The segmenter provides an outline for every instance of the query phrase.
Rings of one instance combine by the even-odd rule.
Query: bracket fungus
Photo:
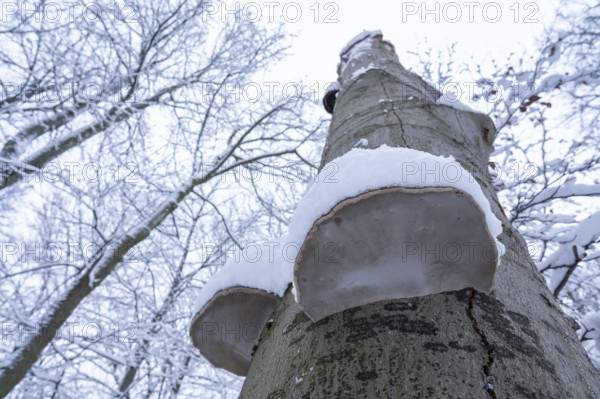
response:
[[[206,283],[197,300],[197,308],[190,324],[189,333],[194,345],[207,360],[215,366],[241,376],[246,376],[251,360],[254,346],[257,344],[263,328],[291,281],[291,270],[281,261],[281,256],[277,256],[277,250],[273,253],[273,246],[268,246],[268,256],[258,256],[252,260],[230,261]],[[265,255],[264,247],[260,254]]]
[[[290,226],[290,240],[303,243],[294,264],[293,279],[297,301],[312,320],[316,321],[340,311],[378,301],[422,296],[472,287],[488,294],[493,288],[495,272],[504,248],[495,238],[502,232],[501,223],[491,211],[490,205],[475,179],[451,157],[442,157],[411,149],[382,146],[377,149],[354,149],[333,161],[336,165],[335,184],[329,184],[321,176],[309,189],[299,205]],[[312,257],[315,248],[322,248],[326,243],[333,244],[333,253]]]

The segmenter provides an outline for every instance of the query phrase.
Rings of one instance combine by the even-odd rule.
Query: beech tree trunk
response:
[[[322,159],[322,165],[351,150],[360,139],[367,139],[369,149],[385,144],[394,147],[407,147],[443,156],[452,155],[479,183],[495,214],[503,222],[503,232],[499,239],[507,248],[498,268],[493,293],[488,295],[469,289],[415,298],[379,302],[341,312],[314,323],[300,309],[289,290],[274,312],[272,325],[265,327],[241,393],[241,398],[591,398],[600,398],[600,378],[576,336],[577,324],[563,314],[529,256],[524,240],[509,223],[500,206],[488,175],[487,168],[495,131],[492,121],[485,115],[435,103],[440,94],[420,78],[401,66],[391,45],[376,37],[371,39],[371,47],[351,57],[339,71],[341,86]]]

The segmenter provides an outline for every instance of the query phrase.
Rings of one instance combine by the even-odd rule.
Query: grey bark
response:
[[[485,115],[436,104],[439,93],[400,65],[391,45],[375,39],[372,48],[350,60],[340,77],[341,86],[322,159],[322,166],[349,151],[360,138],[367,138],[370,149],[383,145],[412,148],[443,156],[452,155],[478,181],[495,214],[503,223],[503,232],[499,239],[507,247],[497,271],[494,291],[488,295],[469,289],[416,298],[378,302],[341,312],[314,323],[301,311],[289,290],[275,311],[272,325],[264,329],[241,394],[241,398],[575,398],[600,398],[600,378],[576,336],[576,323],[563,314],[529,256],[524,240],[510,224],[502,210],[488,176],[487,167],[495,133],[492,121]],[[357,77],[354,72],[371,64],[371,69]]]

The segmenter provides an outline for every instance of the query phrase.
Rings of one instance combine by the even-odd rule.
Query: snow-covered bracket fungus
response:
[[[411,149],[382,146],[376,149],[353,149],[324,167],[299,204],[290,225],[289,241],[303,243],[293,266],[293,278],[296,300],[313,322],[347,309],[378,301],[422,296],[471,287],[488,294],[493,288],[495,272],[505,247],[496,239],[502,229],[478,183],[453,157],[442,157]],[[314,251],[327,247],[329,251]]]
[[[194,316],[190,324],[189,333],[194,345],[207,360],[215,366],[241,376],[246,376],[252,358],[253,348],[258,342],[262,329],[272,314],[274,309],[291,282],[291,269],[281,258],[277,243],[271,243],[267,246],[261,246],[257,255],[240,254],[238,259],[232,259],[206,283],[199,295]]]

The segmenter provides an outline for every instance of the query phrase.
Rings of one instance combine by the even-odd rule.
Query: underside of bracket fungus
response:
[[[290,227],[291,239],[303,243],[294,265],[294,283],[297,301],[314,322],[343,310],[377,301],[422,296],[472,287],[487,294],[492,290],[495,272],[504,247],[494,238],[503,231],[478,184],[452,157],[440,157],[412,149],[383,147],[376,149],[355,149],[336,159],[336,184],[326,184],[326,179],[319,178],[309,189],[298,207]],[[447,179],[439,179],[445,172]],[[431,174],[436,169],[441,173]]]
[[[263,326],[272,313],[279,299],[278,297],[262,290],[239,287],[234,287],[223,291],[219,291],[203,309],[194,316],[190,330],[190,334],[194,345],[199,349],[201,354],[215,366],[245,377],[250,364],[253,346],[257,343]]]
[[[189,332],[194,345],[206,359],[215,366],[244,377],[249,367],[254,347],[257,343],[264,326],[291,281],[291,269],[281,262],[281,257],[271,253],[268,257],[264,256],[258,259],[229,262],[214,276],[207,282],[198,299],[197,310],[191,322]]]
[[[405,297],[412,297],[472,287],[488,294],[492,287],[496,261],[496,246],[485,225],[483,213],[467,193],[449,187],[417,188],[390,187],[372,191],[342,201],[330,212],[315,222],[305,241],[296,269],[297,292],[302,306],[312,319],[317,320],[346,309],[377,301]],[[311,254],[310,248],[318,248],[321,242],[336,242],[334,262],[326,263]]]

